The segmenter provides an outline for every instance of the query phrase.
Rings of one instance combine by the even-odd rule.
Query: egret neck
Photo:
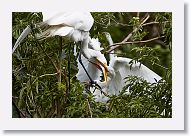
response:
[[[98,51],[91,49],[88,48],[88,44],[90,39],[89,37],[90,36],[86,37],[83,39],[80,49],[81,47],[81,52],[85,58],[87,58],[89,62],[90,62],[99,66],[99,70],[101,68],[102,73],[103,71],[104,81],[107,82],[107,74],[108,70],[107,65],[107,61],[102,59],[103,53],[102,55],[100,51]]]

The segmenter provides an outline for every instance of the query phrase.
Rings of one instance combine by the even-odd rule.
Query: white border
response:
[[[107,0],[75,0],[77,1],[69,0],[51,0],[46,1],[34,0],[29,0],[25,1],[21,0],[12,1],[8,0],[1,3],[0,8],[0,13],[1,23],[0,28],[1,36],[0,65],[1,63],[0,72],[0,126],[5,130],[184,130],[184,18],[183,1],[178,0],[161,0],[157,1],[153,0]],[[173,50],[172,55],[173,66],[172,71],[172,81],[173,87],[172,91],[173,117],[165,119],[164,118],[160,119],[154,118],[148,119],[144,118],[136,119],[138,118],[109,119],[85,119],[81,118],[74,119],[70,118],[64,119],[65,118],[57,119],[53,118],[43,119],[38,118],[34,119],[27,119],[23,118],[19,119],[12,118],[12,105],[11,101],[12,93],[12,45],[11,41],[12,37],[12,12],[21,12],[38,11],[36,12],[47,10],[80,10],[80,9],[92,11],[101,11],[106,12],[110,11],[117,12],[163,12],[172,12],[173,17],[172,20],[173,21],[172,28],[172,37],[173,41],[172,46]]]

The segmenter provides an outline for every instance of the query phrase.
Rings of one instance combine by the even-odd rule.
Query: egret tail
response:
[[[12,53],[14,53],[14,52],[22,41],[31,31],[31,29],[29,25],[28,25],[21,34],[17,40],[12,50]]]

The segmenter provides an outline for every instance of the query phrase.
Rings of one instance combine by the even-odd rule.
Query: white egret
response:
[[[84,65],[85,69],[84,70],[82,67],[81,62],[80,64],[78,59],[77,61],[78,69],[78,73],[76,75],[77,79],[81,82],[86,83],[84,82],[89,82],[90,80],[86,74],[85,75],[85,70],[86,69],[89,75],[92,79],[94,81],[100,86],[100,88],[90,87],[90,91],[93,93],[96,100],[97,101],[101,102],[105,102],[109,99],[108,98],[105,94],[107,94],[106,90],[107,89],[103,86],[108,83],[104,82],[100,82],[102,73],[100,68],[99,65],[94,64],[90,63],[89,62],[82,54],[81,56],[81,60],[83,61],[83,65]],[[103,48],[100,47],[100,43],[98,39],[96,39],[92,38],[91,43],[90,45],[89,43],[89,48],[91,48],[96,51],[100,53],[101,59],[103,63],[107,64],[107,61],[104,55],[100,52]],[[101,93],[104,92],[104,95]],[[108,78],[107,80],[109,80]]]
[[[126,84],[124,78],[128,76],[137,76],[142,78],[147,81],[151,83],[153,83],[160,80],[161,78],[161,77],[144,65],[139,63],[135,63],[131,65],[129,62],[133,61],[130,58],[118,57],[112,53],[115,53],[112,51],[110,55],[110,62],[108,68],[108,82],[101,82],[97,77],[96,81],[105,93],[109,95],[118,95],[122,89]],[[102,102],[106,102],[109,98],[102,94],[100,90],[96,89],[94,93],[94,88],[90,88],[90,91],[94,94],[96,101]],[[114,44],[113,43],[112,39],[109,33],[106,33],[106,36],[108,40],[110,45]],[[88,65],[88,61],[87,64],[85,65]],[[90,71],[92,70],[87,69]],[[96,72],[95,70],[93,71]],[[92,73],[94,74],[96,73]]]
[[[89,79],[90,79],[92,83],[93,81],[87,72],[84,66],[83,65],[81,58],[81,54],[91,63],[97,65],[100,69],[101,67],[104,77],[105,81],[107,81],[107,63],[101,62],[103,61],[101,55],[101,53],[95,50],[88,48],[88,44],[92,44],[91,39],[89,35],[89,31],[91,28],[93,24],[94,20],[90,12],[84,12],[86,11],[82,12],[42,12],[43,16],[43,22],[37,24],[37,26],[41,27],[42,28],[46,28],[46,30],[41,33],[36,35],[38,39],[43,39],[57,35],[70,38],[75,42],[81,42],[80,48],[79,61],[84,69]],[[12,51],[13,53],[21,42],[27,35],[31,30],[30,26],[27,26],[20,36],[17,40],[14,46]]]
[[[82,55],[81,54],[81,59],[85,68],[87,71],[89,75],[92,79],[93,80],[98,80],[102,79],[100,78],[101,74],[101,69],[99,65],[100,64],[94,63],[89,63],[88,59],[87,59]],[[107,61],[103,54],[102,55],[100,51],[104,48],[100,48],[100,42],[96,39],[92,38],[91,40],[91,44],[89,44],[89,49],[92,50],[97,51],[95,52],[99,53],[100,58],[102,63],[108,64],[107,63]],[[78,73],[76,75],[77,79],[81,81],[82,82],[89,82],[89,78],[88,77],[85,73],[85,71],[82,67],[81,62],[80,64],[78,59],[77,61],[78,69]]]

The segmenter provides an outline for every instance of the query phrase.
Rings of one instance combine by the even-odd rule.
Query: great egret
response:
[[[101,73],[101,68],[95,63],[96,64],[92,63],[89,63],[88,59],[87,59],[82,55],[81,54],[81,59],[85,68],[92,79],[93,80],[100,80],[101,78],[100,79]],[[102,55],[100,51],[104,48],[100,48],[100,42],[96,39],[92,38],[91,43],[90,45],[89,43],[89,48],[91,48],[91,50],[94,50],[99,53],[100,58],[101,56],[101,61],[106,64],[107,64],[107,61],[103,54]],[[81,81],[82,82],[89,82],[89,78],[88,77],[85,73],[85,71],[82,67],[81,63],[79,63],[79,60],[77,60],[78,72],[76,75],[77,79]]]
[[[90,45],[92,44],[91,39],[89,35],[89,31],[91,28],[93,24],[94,20],[90,12],[81,11],[83,12],[42,12],[43,16],[43,22],[37,24],[36,26],[47,29],[41,33],[36,35],[38,39],[43,39],[57,35],[70,38],[75,42],[81,42],[80,49],[79,57],[79,61],[84,69],[88,77],[93,84],[93,81],[87,72],[84,66],[83,65],[81,58],[81,53],[90,63],[94,64],[100,68],[101,68],[104,76],[104,80],[107,81],[107,63],[103,62],[101,53],[95,50],[88,48],[89,43]],[[12,52],[14,53],[14,52],[23,39],[28,35],[31,30],[30,26],[27,26],[20,36],[17,40],[13,48]]]
[[[161,77],[144,65],[139,63],[133,63],[131,67],[130,61],[131,63],[132,59],[128,58],[120,57],[115,56],[113,50],[110,55],[110,62],[108,68],[108,82],[103,82],[99,81],[99,77],[95,80],[97,84],[101,87],[104,92],[109,95],[118,95],[122,89],[125,85],[126,84],[124,78],[128,76],[137,76],[142,78],[147,81],[151,83],[155,83],[155,82],[160,80],[161,78]],[[95,98],[96,101],[102,102],[106,102],[109,98],[102,94],[100,90],[96,89],[95,92],[93,87],[91,87],[90,90],[93,94]],[[113,43],[112,39],[109,33],[106,33],[106,36],[108,40],[110,45],[114,44]],[[95,71],[95,69],[93,74],[96,75]],[[92,70],[87,69],[90,71]],[[85,64],[88,65],[88,64],[89,63]]]
[[[78,72],[76,75],[77,79],[81,82],[85,83],[90,81],[88,77],[85,73],[85,69],[86,69],[88,73],[94,82],[95,81],[100,87],[101,88],[90,87],[90,91],[93,93],[96,100],[97,101],[102,102],[106,102],[108,99],[107,95],[106,97],[107,92],[106,87],[105,89],[104,84],[107,84],[107,82],[100,82],[102,73],[101,73],[100,69],[101,70],[98,65],[95,65],[91,63],[89,63],[88,59],[87,59],[82,55],[81,54],[81,58],[83,62],[83,64],[85,68],[84,70],[80,62],[79,64],[79,60],[77,60]],[[97,37],[97,39],[92,38],[91,42],[93,42],[89,45],[89,49],[90,48],[100,53],[102,52],[100,52],[103,48],[100,47],[100,43]],[[107,61],[104,55],[102,53],[101,56],[101,60],[105,63],[107,63]],[[111,79],[106,79],[109,80]]]

